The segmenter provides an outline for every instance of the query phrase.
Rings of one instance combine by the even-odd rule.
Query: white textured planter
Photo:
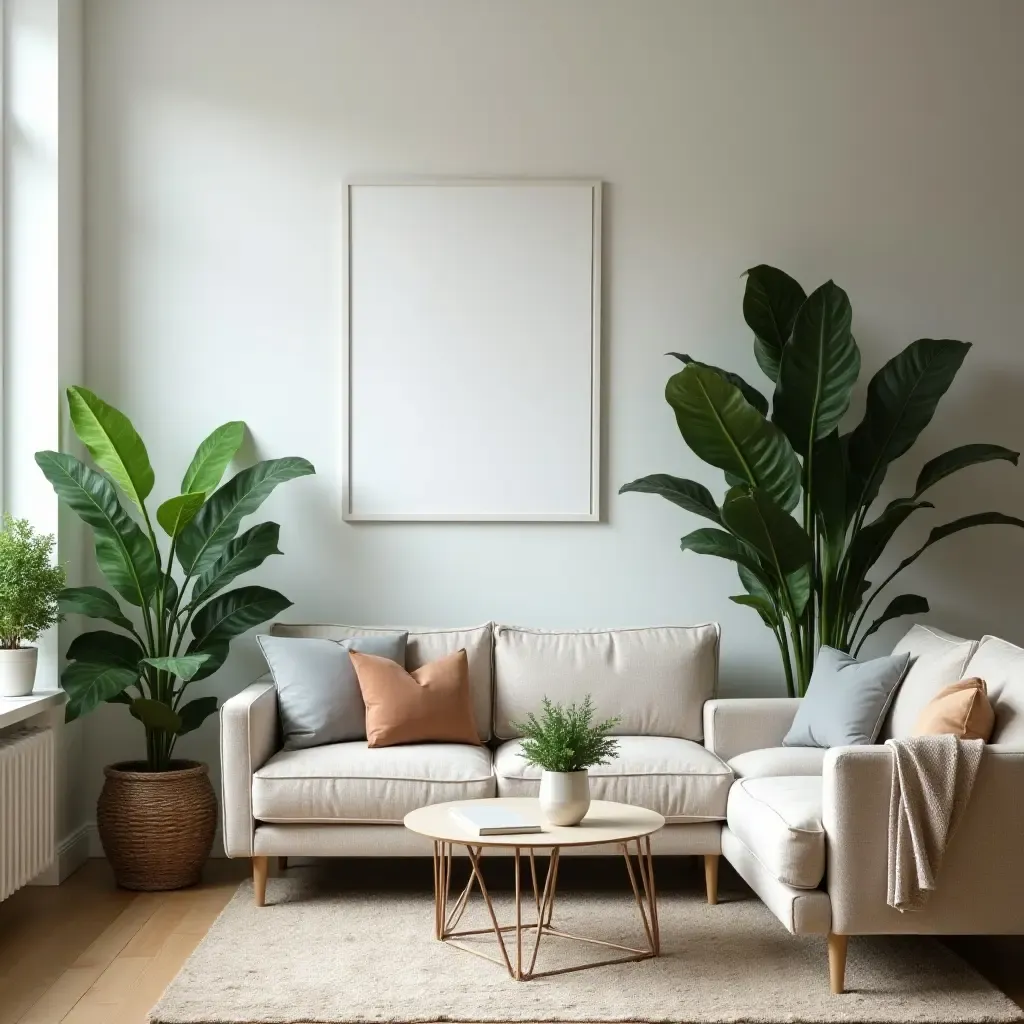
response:
[[[35,646],[0,651],[0,697],[21,697],[30,695],[33,690],[37,666],[38,650]]]
[[[542,815],[546,823],[561,826],[574,826],[579,824],[586,814],[590,805],[589,777],[587,770],[565,773],[543,770],[541,780],[539,800]]]

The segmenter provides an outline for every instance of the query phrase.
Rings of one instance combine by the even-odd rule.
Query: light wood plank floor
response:
[[[147,1014],[248,872],[248,862],[214,860],[209,863],[202,886],[172,893],[142,894],[116,889],[105,861],[90,862],[59,887],[32,887],[21,890],[0,905],[0,1024],[144,1024]],[[956,939],[954,947],[1024,1007],[1024,940],[1017,938],[993,939]],[[429,866],[422,881],[428,882]]]

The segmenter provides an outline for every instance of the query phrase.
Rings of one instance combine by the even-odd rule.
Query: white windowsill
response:
[[[52,708],[63,704],[66,699],[66,694],[61,690],[53,691],[34,691],[31,695],[24,697],[0,697],[0,729],[4,729],[36,716]]]

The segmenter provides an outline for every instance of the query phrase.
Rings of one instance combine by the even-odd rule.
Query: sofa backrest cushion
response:
[[[893,654],[910,653],[911,662],[892,703],[888,716],[878,737],[878,743],[890,738],[905,738],[912,735],[918,719],[925,706],[945,687],[975,673],[966,671],[968,663],[977,646],[977,641],[967,640],[928,626],[914,625],[893,649]]]
[[[356,636],[391,635],[408,631],[405,666],[410,672],[464,648],[467,652],[470,685],[476,725],[481,739],[485,741],[491,737],[492,651],[492,625],[488,623],[481,626],[455,629],[385,628],[347,625],[274,623],[270,632],[275,636],[310,637],[340,641]]]
[[[621,717],[615,732],[622,735],[660,735],[702,741],[702,705],[716,694],[720,631],[717,623],[691,627],[664,627],[594,631],[542,631],[495,624],[495,671],[494,736],[505,741],[520,736],[513,723],[539,711],[544,695],[557,702],[578,702],[591,693],[599,719]]]
[[[982,639],[968,665],[966,675],[979,677],[986,681],[989,697],[995,712],[995,725],[991,738],[992,744],[1002,744],[1024,749],[1024,649],[993,636],[987,634]]]

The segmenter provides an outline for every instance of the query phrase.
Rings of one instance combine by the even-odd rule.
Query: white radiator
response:
[[[52,728],[40,729],[22,729],[0,734],[0,900],[6,899],[13,891],[24,885],[50,865],[54,857],[54,737]]]

